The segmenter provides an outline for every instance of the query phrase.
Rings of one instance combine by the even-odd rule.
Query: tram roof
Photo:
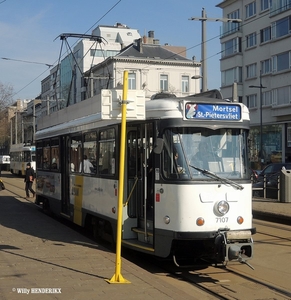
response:
[[[102,126],[107,126],[121,122],[121,107],[118,99],[113,101],[104,99],[99,95],[83,101],[65,108],[50,115],[42,118],[38,124],[38,130],[36,133],[36,138],[48,138],[56,135],[67,134],[82,130],[89,130],[100,126],[102,120]],[[135,120],[154,119],[178,118],[183,119],[183,105],[185,101],[194,103],[217,104],[239,104],[242,108],[242,119],[249,120],[249,115],[248,110],[244,105],[237,102],[230,102],[219,97],[217,97],[217,93],[212,93],[212,97],[207,94],[199,96],[194,95],[186,97],[161,98],[157,97],[156,99],[145,101],[143,91],[128,91],[135,94],[127,99],[134,98],[134,100],[129,100],[127,107],[127,120]],[[134,110],[134,118],[129,114]],[[106,92],[113,90],[105,90]],[[113,97],[117,97],[118,93]]]

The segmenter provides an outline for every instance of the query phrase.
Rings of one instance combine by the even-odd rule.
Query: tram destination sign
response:
[[[210,120],[233,121],[237,121],[241,120],[241,106],[237,104],[209,104],[201,103],[185,102],[184,107],[184,119],[195,119]]]

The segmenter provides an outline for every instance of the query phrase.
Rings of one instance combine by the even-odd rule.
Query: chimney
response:
[[[148,34],[149,39],[150,38],[154,38],[154,31],[149,31]]]
[[[142,42],[142,38],[135,40],[137,48],[137,50],[141,53],[143,53]]]
[[[153,44],[154,38],[154,31],[149,31],[148,34],[148,44]]]

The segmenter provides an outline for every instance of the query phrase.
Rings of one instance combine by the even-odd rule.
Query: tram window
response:
[[[100,131],[99,142],[99,160],[98,158],[99,172],[102,174],[111,175],[115,174],[115,130],[113,129],[110,129],[106,130]]]
[[[50,146],[50,141],[45,141],[44,147],[43,150],[43,169],[47,169],[46,170],[50,168],[51,154],[50,149],[51,151]]]
[[[84,157],[85,155],[90,163],[91,163],[90,168],[90,172],[88,169],[86,173],[95,173],[96,173],[97,167],[97,159],[96,155],[97,141],[96,142],[97,136],[96,132],[89,132],[91,133],[86,133],[84,136],[84,141],[83,145]]]
[[[28,161],[28,162],[32,161],[31,154],[31,152],[29,151],[24,151],[23,154],[23,161]]]
[[[79,167],[82,160],[81,161],[82,155],[82,136],[80,135],[76,136],[73,136],[71,139],[70,159],[70,168],[71,172],[79,172]]]
[[[58,170],[60,166],[59,151],[59,140],[58,138],[56,139],[52,139],[50,145],[51,143],[51,164],[50,168],[56,170],[57,168]]]
[[[59,169],[59,147],[55,146],[51,148],[51,154],[52,158],[51,163],[51,169]]]
[[[31,161],[36,161],[36,156],[35,152],[32,152],[31,155]]]
[[[43,152],[42,143],[40,142],[39,141],[36,145],[36,167],[37,169],[41,169],[42,167],[43,156]]]

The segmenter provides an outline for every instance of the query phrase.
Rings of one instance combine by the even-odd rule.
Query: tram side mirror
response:
[[[155,146],[153,151],[154,151],[155,154],[160,154],[162,152],[163,146],[164,143],[162,138],[157,138]]]

